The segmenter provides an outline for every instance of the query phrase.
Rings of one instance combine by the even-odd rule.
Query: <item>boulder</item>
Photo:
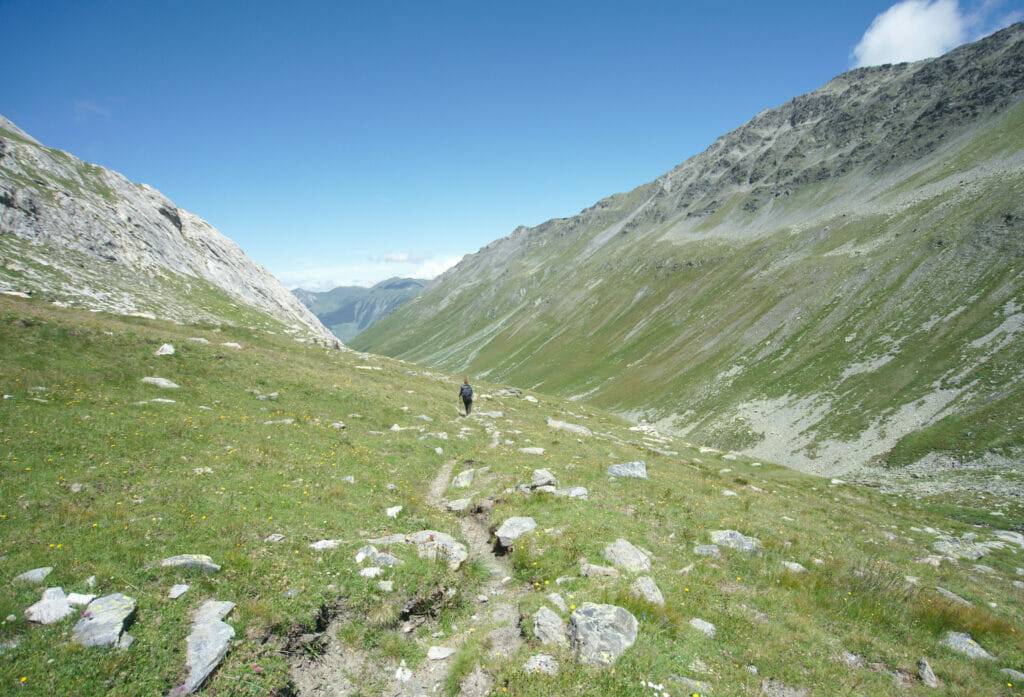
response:
[[[198,567],[207,572],[220,572],[221,566],[213,562],[212,558],[207,555],[199,554],[184,554],[162,560],[161,565],[165,567]]]
[[[223,660],[235,635],[234,629],[222,621],[236,605],[232,602],[207,600],[196,611],[189,636],[186,639],[186,667],[188,674],[183,684],[170,692],[168,697],[178,697],[195,692]]]
[[[619,574],[618,569],[591,564],[582,559],[580,561],[580,572],[583,577],[603,577],[618,578]]]
[[[524,671],[528,673],[536,673],[548,675],[558,675],[559,665],[555,658],[546,654],[538,654],[529,658],[523,666]]]
[[[393,519],[396,518],[403,509],[403,506],[400,505],[392,507],[388,507],[386,510],[386,516]]]
[[[35,583],[41,583],[52,571],[52,567],[40,567],[25,572],[17,576],[13,580],[14,582]]]
[[[637,637],[639,624],[635,617],[627,610],[617,606],[597,604],[587,602],[582,604],[570,617],[568,632],[569,641],[576,652],[581,664],[612,666],[623,653],[635,643]]]
[[[558,614],[543,605],[533,616],[533,633],[542,644],[554,644],[560,646],[568,646],[568,641],[565,623]]]
[[[154,356],[174,355],[175,351],[173,345],[165,343],[160,346],[154,354]]]
[[[323,551],[333,549],[343,543],[343,540],[335,539],[326,540],[326,539],[309,544],[308,547],[315,551]]]
[[[973,542],[973,537],[964,536],[960,538],[951,537],[947,537],[932,544],[933,549],[941,554],[955,558],[965,558],[969,560],[975,561],[979,559],[989,551],[987,547]]]
[[[428,649],[427,656],[429,660],[445,660],[456,653],[456,649],[448,647],[433,646]]]
[[[82,617],[73,627],[72,640],[85,647],[100,646],[113,646],[126,647],[133,639],[123,632],[132,619],[136,610],[136,601],[130,597],[116,593],[96,599],[88,606]]]
[[[808,570],[801,564],[796,562],[788,561],[784,561],[780,563],[785,569],[793,573],[804,573]]]
[[[545,449],[541,447],[525,447],[519,449],[519,452],[523,454],[541,456],[545,454]]]
[[[165,389],[179,389],[179,385],[168,379],[157,377],[145,377],[140,380],[144,383]]]
[[[647,475],[646,466],[644,461],[636,461],[618,464],[614,464],[609,467],[607,472],[609,476],[633,478],[647,479]]]
[[[927,659],[922,658],[917,661],[918,674],[922,682],[928,687],[936,690],[939,686],[938,680],[930,664]]]
[[[474,469],[468,469],[455,476],[451,485],[454,488],[466,488],[471,486],[476,472]]]
[[[581,487],[571,487],[567,489],[556,489],[553,493],[559,497],[564,497],[577,498],[587,502],[588,498],[588,491],[585,487]]]
[[[446,562],[451,569],[456,570],[467,560],[469,556],[467,547],[463,544],[456,541],[449,535],[445,533],[431,530],[425,530],[412,534],[407,538],[410,543],[416,545],[418,556],[433,560]]]
[[[461,512],[467,510],[472,504],[472,498],[463,498],[450,501],[446,504],[446,508],[451,512]]]
[[[986,660],[996,660],[995,656],[991,654],[983,648],[968,634],[960,632],[949,631],[944,636],[940,644],[971,658]]]
[[[533,471],[530,487],[535,488],[545,486],[557,486],[558,482],[554,474],[548,469],[538,469]]]
[[[711,532],[711,537],[713,544],[722,547],[727,547],[742,552],[752,554],[761,554],[763,548],[760,541],[756,538],[745,536],[735,530],[717,530]]]
[[[651,561],[649,556],[626,540],[621,538],[605,547],[603,554],[604,558],[614,566],[627,571],[636,573],[651,570]]]
[[[60,621],[74,612],[62,588],[54,587],[44,591],[40,600],[25,610],[28,620],[37,623],[47,625]]]
[[[665,607],[665,601],[663,595],[654,580],[648,576],[641,576],[636,579],[630,588],[632,594],[650,603],[661,607]]]
[[[523,534],[532,531],[537,527],[536,523],[532,517],[511,517],[504,521],[495,533],[501,547],[506,548],[510,547],[515,540]]]
[[[711,623],[699,618],[693,618],[689,621],[689,625],[702,633],[709,638],[715,638],[716,634],[716,627]]]

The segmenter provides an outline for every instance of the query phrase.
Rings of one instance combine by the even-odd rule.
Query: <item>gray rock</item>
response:
[[[515,540],[522,535],[535,529],[538,526],[532,517],[511,517],[504,521],[495,532],[497,538],[500,545],[505,548],[510,547]]]
[[[921,680],[927,687],[935,689],[939,686],[938,680],[929,662],[924,658],[922,658],[917,661],[918,674]]]
[[[74,607],[87,607],[97,596],[94,594],[87,594],[71,593],[67,595],[67,600],[70,605]]]
[[[577,498],[587,502],[588,498],[588,490],[584,487],[572,487],[565,489],[558,489],[553,492],[556,496],[561,497]]]
[[[607,473],[611,476],[632,478],[647,479],[647,475],[646,466],[644,461],[634,461],[609,466]]]
[[[542,644],[554,644],[560,646],[568,646],[568,641],[565,623],[558,614],[543,605],[533,616],[533,633]]]
[[[42,583],[48,575],[52,572],[52,567],[40,567],[24,572],[13,579],[14,582],[35,583]]]
[[[558,482],[554,474],[548,469],[538,469],[533,471],[530,487],[535,488],[546,486],[557,486]]]
[[[583,577],[605,577],[618,578],[619,574],[618,570],[614,568],[601,566],[588,563],[581,559],[580,562],[580,572]]]
[[[403,510],[403,506],[399,505],[392,507],[388,507],[386,510],[386,516],[393,519],[398,517],[399,513]]]
[[[960,538],[950,537],[949,536],[932,544],[933,549],[941,554],[956,558],[965,558],[974,561],[978,560],[989,551],[987,547],[974,543],[972,538],[965,536]]]
[[[577,653],[580,663],[588,665],[613,665],[623,653],[635,643],[639,625],[635,617],[627,610],[617,606],[597,604],[586,602],[571,614],[568,630],[568,635],[571,645]]]
[[[345,423],[341,421],[337,421],[329,425],[330,428],[340,431],[345,429],[346,427]]]
[[[994,656],[984,649],[967,633],[949,631],[944,636],[940,642],[941,645],[974,659],[991,660],[996,660]]]
[[[366,578],[376,578],[381,575],[382,575],[383,571],[380,567],[367,567],[359,570],[359,575]]]
[[[445,533],[431,530],[425,530],[413,534],[408,537],[408,541],[416,546],[418,555],[422,558],[446,562],[451,569],[456,570],[467,560],[469,556],[467,547],[463,544],[456,541],[449,535]]]
[[[557,607],[560,612],[568,612],[569,608],[565,601],[559,593],[555,592],[551,592],[546,596],[548,600]]]
[[[462,499],[458,499],[451,501],[446,504],[446,508],[451,512],[462,512],[468,509],[472,504],[472,498],[464,498]]]
[[[593,436],[592,430],[584,426],[557,420],[549,417],[546,421],[547,425],[551,428],[579,436]]]
[[[270,543],[282,543],[285,539],[285,535],[278,533],[273,533],[264,538],[264,541]]]
[[[716,634],[716,627],[711,623],[699,618],[693,618],[689,620],[689,625],[702,633],[709,638],[715,638]]]
[[[451,486],[454,488],[466,488],[472,485],[476,470],[472,469],[468,469],[456,475],[452,482]]]
[[[974,604],[949,590],[936,585],[935,589],[941,596],[952,603],[964,606],[972,606]]]
[[[54,587],[45,590],[40,600],[25,610],[28,620],[37,623],[47,625],[60,621],[74,612],[62,588]]]
[[[317,551],[323,551],[336,548],[341,545],[344,541],[339,539],[325,539],[309,544],[307,548]]]
[[[652,578],[648,576],[641,576],[634,581],[630,588],[632,593],[637,596],[652,604],[663,607],[665,603],[664,597],[659,588]]]
[[[232,602],[224,601],[206,600],[196,611],[189,635],[186,639],[186,667],[188,674],[183,684],[170,692],[169,697],[177,697],[195,692],[224,659],[235,635],[234,629],[222,621],[236,605]]]
[[[760,685],[761,693],[766,697],[808,697],[811,692],[807,689],[799,689],[790,687],[777,680],[769,679],[764,679]]]
[[[373,565],[379,567],[393,567],[403,563],[399,559],[388,553],[379,551],[373,545],[367,545],[358,550],[355,560],[358,565],[364,561],[368,561]]]
[[[165,567],[198,567],[207,572],[220,572],[221,566],[213,562],[212,558],[207,555],[197,554],[184,554],[162,560],[161,565]]]
[[[154,354],[154,356],[174,355],[175,351],[173,345],[165,343],[160,346]]]
[[[790,561],[784,561],[780,563],[785,569],[793,573],[806,573],[807,571],[806,567],[799,563]]]
[[[1010,668],[1003,668],[1000,672],[1008,676],[1013,680],[1024,683],[1024,673]]]
[[[759,540],[755,538],[743,535],[735,530],[717,530],[711,532],[711,539],[714,544],[720,547],[727,547],[741,552],[753,554],[761,554],[763,549]]]
[[[541,447],[525,447],[519,449],[519,453],[531,455],[541,456],[545,453],[545,449]]]
[[[559,664],[555,658],[546,654],[538,654],[529,658],[523,666],[524,671],[528,673],[536,673],[548,675],[557,675],[559,670]]]
[[[190,586],[186,584],[175,584],[170,590],[168,595],[169,599],[176,599],[182,596],[189,590]]]
[[[712,556],[716,557],[720,556],[720,551],[717,545],[698,545],[694,547],[693,553],[699,556]]]
[[[285,418],[287,419],[274,420],[270,420],[263,422],[263,425],[290,425],[295,423],[295,419],[291,418]]]
[[[603,550],[603,557],[614,566],[630,572],[636,573],[651,570],[651,559],[643,552],[624,539],[619,538]]]
[[[179,385],[168,379],[157,377],[143,377],[141,382],[165,389],[179,389]]]
[[[377,583],[378,588],[382,591],[388,593],[392,592],[394,589],[394,582],[390,580],[382,580]]]
[[[456,653],[456,649],[448,647],[433,646],[428,649],[427,656],[429,660],[435,661],[447,659]]]
[[[85,647],[100,646],[124,646],[125,641],[122,636],[126,627],[132,621],[136,608],[136,601],[130,597],[116,593],[94,600],[87,608],[82,617],[73,627],[72,640]]]

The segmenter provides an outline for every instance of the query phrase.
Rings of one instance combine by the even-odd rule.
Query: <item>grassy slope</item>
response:
[[[1018,376],[1024,348],[1018,340],[996,352],[970,343],[997,328],[1024,298],[1021,275],[1024,174],[1018,169],[986,176],[984,163],[1016,155],[1024,128],[1024,103],[1020,105],[963,137],[924,163],[881,179],[860,172],[803,189],[756,215],[736,205],[742,197],[723,203],[714,214],[696,222],[684,216],[641,230],[615,233],[613,242],[587,257],[588,243],[609,229],[592,226],[584,233],[559,220],[492,276],[478,269],[484,262],[472,259],[460,276],[473,279],[458,291],[442,283],[357,337],[352,346],[569,396],[580,395],[599,406],[673,420],[695,438],[729,448],[755,447],[764,437],[763,427],[735,417],[738,404],[808,396],[829,410],[808,441],[799,444],[800,455],[813,455],[819,445],[853,438],[877,420],[942,388],[972,386],[951,408],[961,414],[891,446],[881,459],[901,465],[935,448],[968,458],[970,450],[1007,450],[1024,445],[1024,424],[1002,404],[1021,399]],[[625,210],[643,197],[634,192]]]
[[[997,668],[1024,666],[1019,590],[1011,585],[1021,553],[1008,547],[982,559],[998,574],[991,578],[972,572],[967,562],[934,568],[917,563],[935,539],[926,525],[961,534],[970,528],[914,504],[795,473],[670,442],[678,456],[658,455],[621,421],[596,409],[543,396],[538,406],[515,398],[480,400],[480,409],[505,412],[494,424],[513,445],[490,449],[484,421],[455,416],[456,380],[387,359],[326,350],[250,330],[177,325],[59,309],[43,303],[0,297],[0,392],[12,398],[0,400],[0,536],[6,578],[37,566],[55,567],[46,584],[84,593],[86,577],[96,575],[98,593],[125,592],[140,602],[129,651],[83,650],[67,640],[73,618],[49,627],[28,625],[21,612],[39,598],[42,587],[8,584],[0,595],[0,614],[19,618],[0,625],[0,641],[20,638],[20,646],[0,653],[0,691],[28,695],[79,694],[141,695],[163,693],[179,680],[190,611],[205,598],[234,601],[235,644],[203,694],[270,695],[288,683],[287,637],[322,628],[323,617],[336,613],[345,619],[341,633],[392,673],[400,658],[419,665],[431,633],[441,629],[462,643],[453,682],[478,661],[495,675],[500,695],[643,695],[640,680],[664,683],[671,694],[681,694],[680,674],[714,684],[714,694],[754,694],[765,676],[810,689],[812,694],[935,695],[919,683],[901,692],[887,673],[845,667],[835,659],[844,649],[913,673],[915,659],[927,655],[945,685],[939,695],[1018,695]],[[611,672],[577,668],[567,653],[553,651],[564,667],[557,678],[525,675],[519,666],[537,647],[528,617],[523,623],[528,643],[513,660],[494,660],[486,648],[487,621],[470,604],[482,576],[476,564],[454,573],[400,549],[395,594],[386,595],[356,573],[355,552],[367,536],[432,528],[459,535],[457,520],[422,503],[428,484],[449,458],[492,468],[475,491],[497,497],[493,520],[531,514],[540,533],[516,547],[513,587],[527,589],[520,610],[532,615],[560,576],[575,576],[580,556],[600,563],[603,546],[621,536],[654,552],[653,575],[669,603],[662,610],[628,596],[629,574],[619,581],[578,579],[558,588],[569,602],[615,602],[629,607],[640,619],[640,639]],[[588,486],[591,501],[499,494],[541,466],[551,466],[563,485]],[[720,560],[697,557],[690,550],[717,528],[736,528],[765,542],[763,558],[726,553]],[[410,640],[394,631],[402,606],[448,585],[458,591]],[[937,646],[947,629],[966,631],[1001,659],[997,664],[971,661]],[[163,569],[158,560],[180,553],[208,553],[225,568],[215,575]],[[608,463],[646,459],[651,479],[609,481],[604,472]],[[578,440],[543,425],[549,416],[589,425],[599,436]],[[931,591],[938,584],[975,601],[973,609],[949,605]],[[395,423],[449,433],[448,441],[388,430]],[[719,637],[707,640],[687,625],[692,616],[716,623]],[[138,382],[146,374],[173,379],[182,389],[164,392]],[[315,554],[306,545],[323,537],[345,540],[337,550]],[[169,586],[182,580],[194,586],[183,599],[166,601]],[[803,576],[782,571],[782,560],[800,561],[811,570]],[[178,347],[174,357],[152,356],[163,341]],[[1024,525],[1018,508],[999,521],[1008,527]],[[526,444],[548,449],[542,459],[518,453]],[[405,506],[397,521],[384,517],[386,506]],[[768,614],[769,624],[758,623],[743,604]],[[381,692],[371,675],[363,685],[367,695]],[[273,532],[286,536],[282,545],[262,542]],[[921,577],[918,587],[905,589],[906,574]],[[156,397],[175,399],[174,404],[136,403]],[[339,418],[349,424],[342,434],[328,426]],[[686,668],[699,656],[709,673]],[[278,401],[258,401],[257,396],[278,391]],[[186,341],[191,336],[207,337],[210,346]],[[292,425],[263,425],[287,417]],[[494,389],[478,382],[478,395]]]

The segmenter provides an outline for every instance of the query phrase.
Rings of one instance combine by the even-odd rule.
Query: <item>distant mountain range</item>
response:
[[[60,304],[124,314],[137,314],[190,323],[232,324],[291,334],[335,346],[338,340],[275,278],[205,220],[178,207],[152,187],[131,182],[116,172],[85,162],[65,152],[46,147],[0,115],[0,292],[33,294]]]
[[[778,108],[768,109],[656,180],[599,202],[573,217],[522,228],[468,256],[413,299],[362,333],[351,346],[486,379],[593,402],[694,440],[819,473],[840,474],[866,465],[979,462],[988,454],[1024,459],[1024,86],[1024,23],[935,59],[854,70]]]
[[[347,342],[392,310],[418,294],[429,284],[427,280],[392,277],[369,288],[357,286],[340,286],[325,292],[317,292],[300,289],[293,290],[294,295],[308,308],[342,341]]]

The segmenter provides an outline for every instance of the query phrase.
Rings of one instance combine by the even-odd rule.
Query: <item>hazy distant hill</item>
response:
[[[601,201],[576,216],[520,229],[467,257],[420,295],[360,335],[354,347],[578,399],[656,422],[663,430],[812,471],[840,473],[867,463],[906,464],[938,453],[948,460],[975,460],[990,452],[1019,457],[1024,449],[1024,43],[1024,25],[1019,24],[934,60],[853,70],[811,93],[764,112],[653,182]]]
[[[85,162],[65,152],[43,146],[0,115],[0,291],[30,293],[63,304],[124,314],[143,314],[183,322],[227,323],[293,333],[332,344],[338,343],[328,330],[274,277],[206,221],[178,207],[154,188],[129,181],[119,173]]]
[[[357,286],[340,286],[325,292],[317,292],[300,289],[293,291],[295,296],[321,320],[341,341],[347,342],[395,308],[420,293],[429,282],[419,279],[392,277],[369,288]]]

